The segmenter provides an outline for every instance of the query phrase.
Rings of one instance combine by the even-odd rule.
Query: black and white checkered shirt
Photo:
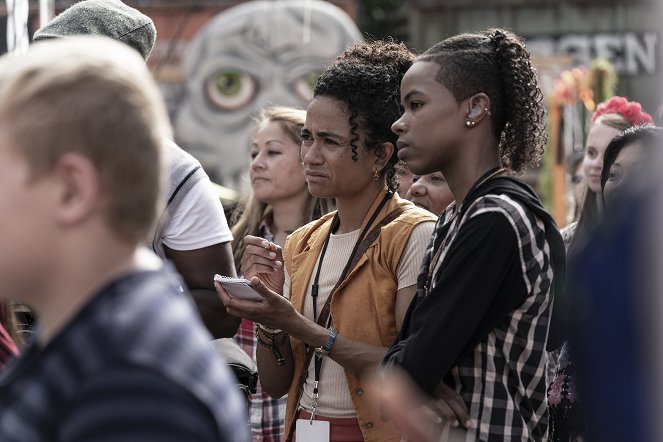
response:
[[[526,192],[504,193],[499,192],[475,195],[451,222],[444,223],[454,208],[450,207],[441,216],[426,254],[418,282],[418,295],[410,307],[400,334],[384,360],[385,365],[400,365],[424,391],[431,395],[442,381],[459,391],[468,406],[472,423],[467,439],[487,441],[545,440],[547,431],[546,386],[545,380],[546,344],[551,309],[553,270],[551,249],[547,234],[557,238],[553,242],[563,257],[561,239],[552,219],[547,215],[534,195]],[[439,257],[431,266],[431,261],[441,246]]]
[[[45,347],[34,341],[23,349],[21,356],[5,368],[0,376],[0,440],[4,442],[45,441],[223,441],[232,442],[249,440],[245,404],[235,386],[236,381],[211,344],[209,335],[196,316],[192,304],[180,290],[180,278],[169,270],[130,273],[105,287]]]

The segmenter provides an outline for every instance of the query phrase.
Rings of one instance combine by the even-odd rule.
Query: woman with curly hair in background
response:
[[[496,29],[478,33],[462,34],[442,41],[419,56],[402,80],[401,99],[406,112],[391,127],[398,136],[398,155],[416,175],[442,171],[455,200],[440,216],[418,279],[418,289],[396,341],[384,358],[385,377],[393,370],[404,372],[441,423],[430,421],[428,429],[439,435],[434,440],[544,440],[547,433],[545,366],[547,338],[553,298],[559,295],[563,280],[565,261],[561,235],[531,187],[510,175],[538,162],[545,143],[543,99],[529,53],[520,38],[508,31]],[[397,420],[403,418],[386,402],[387,416]],[[422,421],[419,432],[427,428]]]
[[[248,237],[241,268],[244,275],[264,297],[264,301],[252,302],[233,299],[218,285],[218,291],[229,312],[258,322],[258,370],[263,389],[275,398],[288,394],[286,418],[287,440],[312,441],[310,432],[328,434],[331,441],[397,441],[401,437],[392,422],[383,422],[375,394],[367,384],[400,328],[406,310],[416,290],[416,280],[425,248],[434,226],[435,216],[396,195],[396,137],[389,127],[402,113],[399,101],[401,80],[415,56],[402,44],[376,41],[355,44],[338,57],[318,78],[302,132],[302,158],[309,191],[316,197],[334,198],[339,209],[295,231],[286,241],[285,250],[262,238]]]

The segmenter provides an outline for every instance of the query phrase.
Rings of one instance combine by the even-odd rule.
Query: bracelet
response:
[[[267,334],[271,335],[275,335],[280,333],[284,330],[278,329],[274,329],[263,325],[259,323],[256,323],[257,327]]]
[[[285,365],[285,359],[279,349],[279,346],[285,343],[288,335],[284,333],[280,343],[276,343],[276,338],[281,332],[270,334],[266,335],[270,342],[268,342],[262,339],[260,331],[265,331],[260,327],[256,327],[255,331],[255,335],[258,343],[263,346],[271,350],[275,357],[277,361],[277,365],[281,366]]]
[[[329,329],[329,334],[328,338],[326,342],[323,346],[315,348],[314,353],[320,357],[327,357],[333,347],[337,335],[336,331],[332,328]]]

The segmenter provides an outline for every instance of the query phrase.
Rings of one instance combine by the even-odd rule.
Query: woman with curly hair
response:
[[[430,430],[442,433],[436,440],[544,440],[547,433],[545,366],[547,338],[553,298],[559,295],[565,267],[563,244],[557,227],[531,188],[511,175],[538,161],[545,142],[542,97],[526,46],[517,36],[507,31],[495,29],[478,33],[464,34],[446,39],[419,56],[403,78],[401,92],[404,114],[391,127],[398,136],[398,155],[416,175],[442,171],[455,200],[440,216],[418,279],[418,289],[396,341],[383,360],[386,375],[398,367],[428,399],[426,405],[434,411],[443,424],[431,424]],[[451,396],[456,391],[462,399]]]
[[[257,237],[247,237],[241,268],[253,287],[264,296],[264,301],[252,302],[233,299],[218,285],[218,291],[229,312],[258,322],[258,370],[263,389],[276,398],[288,394],[286,417],[287,440],[310,441],[312,433],[329,435],[331,441],[396,441],[401,438],[393,423],[382,421],[375,394],[366,384],[399,330],[408,305],[416,290],[416,279],[426,245],[434,226],[435,216],[396,195],[396,136],[389,127],[400,115],[400,81],[415,57],[403,44],[376,41],[355,44],[338,57],[318,78],[303,130],[301,152],[309,192],[318,197],[334,198],[339,209],[297,230],[287,239],[284,251],[273,243]]]

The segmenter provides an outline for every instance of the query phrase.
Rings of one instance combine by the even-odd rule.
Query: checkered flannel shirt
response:
[[[256,392],[250,396],[250,421],[252,441],[275,442],[280,442],[285,439],[284,433],[285,413],[287,401],[287,395],[276,400],[263,391],[260,381],[258,380]],[[255,334],[255,322],[244,319],[234,337],[239,346],[255,361],[257,361],[256,355],[257,341]],[[274,237],[270,227],[272,217],[265,217],[259,227],[260,236],[272,242]]]
[[[476,200],[460,220],[454,220],[447,233],[445,246],[435,267],[430,291],[435,291],[437,287],[436,276],[444,264],[446,255],[463,225],[476,217],[486,213],[501,213],[514,229],[518,243],[521,269],[527,292],[523,303],[476,345],[471,353],[461,358],[451,372],[456,389],[469,405],[475,438],[485,441],[545,440],[547,432],[547,415],[545,374],[546,356],[545,348],[550,311],[551,286],[553,271],[550,261],[550,250],[546,240],[543,223],[516,201],[505,195],[487,195]],[[437,228],[423,262],[429,262],[434,251],[432,245],[441,243]],[[500,259],[501,250],[485,250],[492,259]],[[444,220],[449,214],[450,207],[439,219]]]
[[[21,356],[8,364],[0,375],[0,441],[11,442],[58,440],[77,441],[109,440],[136,441],[140,440],[179,441],[213,440],[235,442],[248,441],[245,404],[235,387],[232,375],[211,345],[209,335],[200,322],[190,300],[180,290],[180,279],[171,269],[128,274],[103,289],[44,347],[35,339],[24,348]]]

